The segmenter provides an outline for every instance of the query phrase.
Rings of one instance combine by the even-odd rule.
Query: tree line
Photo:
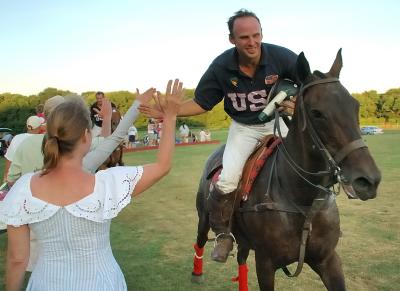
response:
[[[56,88],[47,88],[36,95],[25,96],[20,94],[4,93],[0,94],[0,127],[5,127],[13,129],[14,133],[18,133],[25,132],[25,122],[28,117],[36,114],[35,108],[40,104],[44,104],[47,99],[56,95],[67,96],[75,93],[70,91],[60,90]],[[386,92],[381,94],[374,90],[361,93],[356,93],[352,94],[360,103],[360,124],[393,124],[398,125],[400,118],[400,88],[396,89],[391,89]],[[212,111],[196,116],[185,118],[181,118],[179,122],[184,122],[190,126],[195,127],[202,127],[212,129],[227,128],[230,123],[230,117],[224,112],[223,105],[221,101]],[[107,97],[115,104],[120,112],[124,114],[136,98],[136,94],[128,91],[105,92]],[[89,91],[81,94],[88,106],[95,102],[95,91]],[[145,128],[147,124],[147,118],[141,115],[135,124],[139,129]],[[186,89],[185,94],[185,99],[191,99],[194,95],[194,89]]]

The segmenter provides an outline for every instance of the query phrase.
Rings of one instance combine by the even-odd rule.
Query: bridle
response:
[[[310,172],[301,167],[293,160],[288,151],[282,138],[279,122],[279,112],[275,110],[275,119],[274,132],[278,131],[278,135],[282,140],[278,147],[282,152],[284,157],[294,171],[305,181],[312,186],[321,190],[329,194],[333,194],[331,189],[334,184],[338,183],[341,185],[349,183],[346,177],[344,176],[339,164],[353,151],[367,146],[362,139],[355,140],[342,147],[333,157],[320,138],[309,118],[304,105],[304,95],[307,89],[316,85],[340,82],[338,78],[327,78],[316,80],[301,86],[298,96],[297,101],[303,121],[303,131],[307,130],[312,140],[314,145],[321,153],[327,165],[326,170],[315,172]],[[329,176],[331,181],[330,185],[325,186],[314,184],[304,176]],[[354,196],[354,193],[346,193],[350,196]]]

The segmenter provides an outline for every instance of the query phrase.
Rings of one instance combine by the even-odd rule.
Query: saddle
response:
[[[268,157],[272,154],[276,147],[282,140],[273,135],[268,135],[261,140],[247,160],[243,169],[242,176],[237,191],[238,195],[240,195],[241,199],[245,201],[247,200],[250,193],[255,180],[266,161]],[[218,155],[212,162],[211,160],[212,165],[211,170],[207,175],[207,179],[212,179],[212,183],[216,183],[223,167],[222,162],[222,155]]]

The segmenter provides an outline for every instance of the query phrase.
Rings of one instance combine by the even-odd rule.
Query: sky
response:
[[[0,92],[20,93],[25,95],[36,94],[48,87],[81,93],[87,91],[113,91],[126,90],[134,92],[137,87],[141,92],[152,86],[163,92],[168,79],[181,78],[186,88],[195,88],[199,80],[214,58],[232,46],[229,42],[226,21],[236,11],[243,7],[256,13],[262,24],[264,41],[286,47],[297,53],[304,52],[312,70],[328,72],[338,50],[342,47],[343,67],[340,78],[344,86],[352,93],[374,90],[382,93],[389,89],[400,87],[400,1],[394,0],[371,1],[339,0],[332,1],[294,0],[277,1],[263,0],[240,1],[232,0],[170,1],[86,0],[48,0],[22,1],[0,0]]]

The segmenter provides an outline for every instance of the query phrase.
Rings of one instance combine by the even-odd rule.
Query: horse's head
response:
[[[112,115],[111,118],[111,131],[114,132],[118,125],[121,119],[121,115],[119,111],[117,109],[113,109]]]
[[[304,135],[310,134],[311,138],[304,138],[304,143],[311,142],[308,146],[314,149],[312,155],[324,155],[326,162],[340,171],[334,174],[343,187],[349,197],[364,200],[375,198],[378,185],[381,179],[381,175],[368,149],[362,141],[359,126],[359,102],[351,96],[338,80],[342,65],[341,48],[329,72],[324,74],[318,71],[311,73],[308,62],[303,53],[299,55],[297,62],[297,70],[298,80],[302,86],[297,103],[293,125]]]

